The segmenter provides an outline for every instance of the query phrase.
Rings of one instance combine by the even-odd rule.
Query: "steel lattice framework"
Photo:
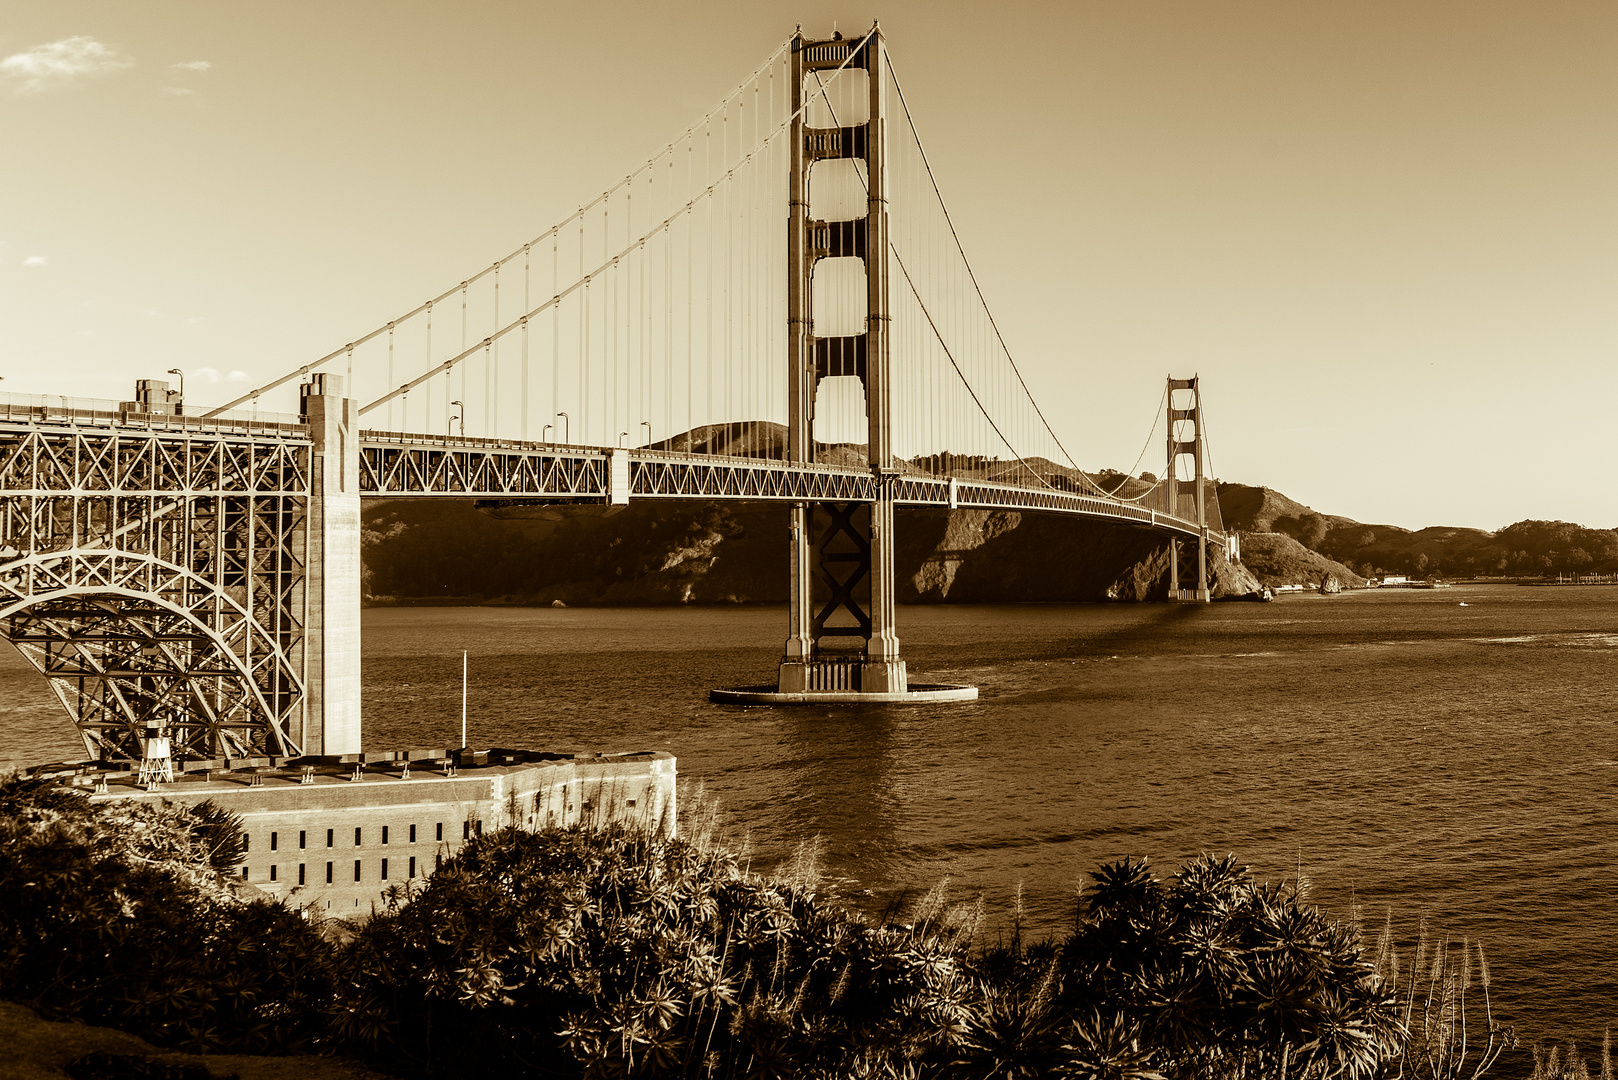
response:
[[[41,411],[41,416],[0,418],[0,629],[46,678],[78,727],[90,755],[106,760],[139,758],[140,731],[153,721],[170,727],[176,756],[211,758],[265,754],[296,754],[304,695],[303,666],[310,442],[301,426],[184,421],[172,417],[118,416]]]
[[[360,454],[361,492],[367,497],[470,497],[485,501],[544,503],[608,503],[651,498],[675,498],[760,501],[874,502],[878,496],[878,477],[869,468],[676,452],[656,449],[615,449],[362,430]],[[1119,522],[1195,539],[1202,532],[1194,517],[1079,492],[988,481],[900,474],[889,478],[895,503],[908,506],[959,507],[1049,512]],[[1210,543],[1224,544],[1223,532],[1209,530]]]

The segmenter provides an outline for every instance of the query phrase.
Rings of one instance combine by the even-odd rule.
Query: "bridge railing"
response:
[[[227,413],[208,418],[182,414],[151,413],[122,408],[121,403],[113,400],[56,395],[28,395],[0,394],[0,422],[45,423],[184,432],[289,435],[301,435],[306,429],[299,416],[290,414],[265,412],[247,413]]]

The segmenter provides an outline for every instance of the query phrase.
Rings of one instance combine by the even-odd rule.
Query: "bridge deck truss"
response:
[[[361,433],[361,493],[366,497],[467,497],[503,503],[607,503],[646,499],[702,499],[799,502],[874,502],[881,480],[871,469],[643,449],[617,449],[367,431]],[[1199,533],[1195,522],[1140,505],[1061,489],[1066,478],[1056,477],[1051,487],[1030,487],[985,481],[898,474],[889,477],[898,505],[998,509],[1056,513],[1113,521],[1191,537]],[[1224,544],[1223,533],[1210,532],[1210,542]],[[624,462],[615,484],[613,459]]]
[[[46,678],[73,719],[91,756],[104,759],[139,758],[141,736],[149,723],[168,727],[176,756],[210,757],[298,753],[302,706],[310,442],[296,429],[247,434],[224,425],[122,425],[94,416],[24,420],[0,418],[0,630]]]

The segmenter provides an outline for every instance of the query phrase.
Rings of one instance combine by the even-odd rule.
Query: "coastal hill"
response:
[[[632,605],[785,602],[787,598],[787,508],[777,504],[636,502],[613,513],[602,507],[516,508],[483,512],[461,500],[368,502],[363,516],[366,593],[378,600],[459,602],[497,600],[511,603]],[[896,557],[901,603],[1144,600],[1167,595],[1167,546],[1151,533],[1123,526],[1081,522],[1058,516],[1001,511],[900,508]],[[1215,558],[1211,569],[1217,593],[1249,593],[1260,584],[1243,568]]]
[[[637,502],[627,507],[538,507],[480,511],[469,502],[445,500],[368,501],[364,513],[365,589],[374,602],[482,602],[632,605],[786,602],[787,510],[778,504]],[[1618,532],[1556,522],[1523,521],[1493,533],[1450,526],[1411,530],[1322,513],[1266,487],[1221,482],[1217,489],[1226,530],[1241,533],[1242,562],[1234,565],[1216,557],[1211,568],[1215,596],[1244,595],[1264,585],[1317,584],[1330,577],[1349,589],[1386,572],[1416,577],[1618,572]],[[1165,597],[1168,586],[1167,550],[1162,538],[1124,526],[1009,511],[899,509],[896,561],[902,602],[1140,601]],[[778,451],[782,432],[774,424],[705,427],[688,435],[694,449]],[[1093,483],[1129,497],[1149,487],[1152,479],[1105,470],[1085,474],[1039,462],[1028,463],[1081,487]],[[1021,467],[1016,461],[955,458],[951,468],[993,478]],[[816,446],[820,460],[860,462],[865,449],[852,443]],[[681,434],[669,444],[683,450],[688,436]]]
[[[1393,573],[1414,577],[1530,576],[1618,572],[1618,530],[1593,528],[1560,521],[1524,520],[1492,532],[1466,527],[1436,526],[1413,530],[1391,525],[1362,523],[1343,516],[1322,514],[1269,488],[1221,482],[1218,492],[1227,529],[1243,532],[1243,558],[1251,570],[1271,585],[1278,571],[1264,563],[1270,552],[1284,562],[1304,558],[1285,539],[1315,556],[1332,561],[1357,578]]]

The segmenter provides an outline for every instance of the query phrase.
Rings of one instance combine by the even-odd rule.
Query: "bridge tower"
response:
[[[1199,378],[1177,379],[1171,376],[1167,379],[1167,470],[1165,482],[1169,514],[1197,523],[1199,534],[1196,542],[1195,589],[1182,587],[1182,581],[1190,578],[1189,549],[1178,539],[1170,539],[1170,601],[1208,602],[1211,598],[1208,574],[1208,552],[1209,533],[1204,476],[1204,444]],[[1191,460],[1193,492],[1182,492],[1179,476],[1180,463],[1187,458]],[[1182,558],[1189,564],[1182,568]]]
[[[302,743],[308,754],[347,754],[361,751],[361,526],[359,433],[355,425],[354,406],[341,375],[316,373],[300,388],[300,417],[307,426],[311,443],[307,588],[309,603],[305,631],[306,697]]]
[[[818,693],[905,694],[909,683],[895,628],[894,491],[897,474],[893,459],[888,262],[888,179],[885,159],[886,51],[879,28],[863,40],[808,40],[796,34],[791,47],[792,121],[790,137],[788,251],[788,460],[805,463],[814,461],[813,419],[819,383],[828,377],[857,376],[863,388],[868,426],[868,458],[878,486],[875,503],[796,503],[791,510],[790,629],[779,671],[780,694]],[[817,336],[813,320],[817,269],[835,259],[860,259],[866,280],[865,332],[847,336]],[[866,86],[864,117],[829,108],[834,127],[809,127],[805,95],[818,94],[827,73],[863,71]],[[810,219],[811,185],[856,177],[858,164],[865,165],[866,215],[851,220],[827,221]]]

